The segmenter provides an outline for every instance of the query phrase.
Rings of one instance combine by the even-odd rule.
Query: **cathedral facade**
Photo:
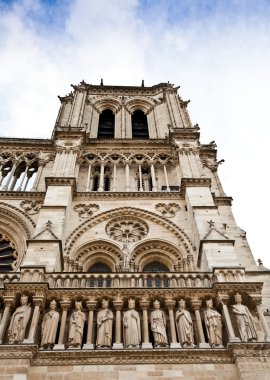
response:
[[[168,82],[150,86],[117,86],[91,85],[81,81],[68,95],[61,97],[59,113],[50,139],[0,138],[0,378],[6,380],[93,379],[98,380],[179,379],[268,379],[270,372],[270,271],[260,263],[256,265],[244,232],[235,222],[231,208],[232,198],[224,193],[218,174],[218,167],[224,160],[218,160],[216,143],[201,144],[199,125],[192,125],[187,108],[188,103],[178,95],[178,88]]]

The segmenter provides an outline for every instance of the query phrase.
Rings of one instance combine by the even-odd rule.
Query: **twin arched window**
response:
[[[115,116],[112,110],[106,109],[102,111],[99,117],[98,131],[97,138],[114,138],[115,134]],[[132,137],[138,139],[148,139],[149,135],[147,117],[143,111],[139,110],[135,110],[132,115],[131,118],[132,133]]]

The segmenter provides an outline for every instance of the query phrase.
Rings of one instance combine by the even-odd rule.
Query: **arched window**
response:
[[[98,138],[114,138],[115,114],[109,109],[106,109],[100,114],[99,118],[98,133]]]
[[[106,273],[111,272],[111,270],[106,264],[99,262],[96,263],[92,266],[89,268],[88,272],[93,273]]]
[[[5,272],[12,271],[12,264],[16,261],[17,257],[17,253],[12,242],[2,234],[0,232],[0,272]]]
[[[148,139],[149,137],[148,127],[147,118],[143,111],[139,110],[135,110],[132,115],[131,120],[132,118],[132,137],[135,138],[144,139]]]
[[[169,269],[165,265],[158,262],[153,262],[148,264],[143,268],[143,272],[169,272]]]

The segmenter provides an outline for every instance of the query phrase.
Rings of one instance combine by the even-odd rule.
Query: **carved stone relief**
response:
[[[138,218],[127,219],[121,218],[115,218],[109,222],[106,226],[106,234],[114,240],[120,241],[126,243],[131,242],[135,242],[140,240],[148,234],[149,228],[147,224],[142,220]]]
[[[84,218],[88,218],[92,216],[94,212],[98,211],[100,207],[96,204],[85,204],[81,203],[83,204],[78,204],[73,207],[74,211],[78,212],[79,217]]]
[[[174,217],[177,211],[178,212],[180,210],[180,206],[176,203],[172,203],[166,204],[162,203],[158,203],[156,206],[156,210],[160,212],[162,215],[163,216],[169,218]]]

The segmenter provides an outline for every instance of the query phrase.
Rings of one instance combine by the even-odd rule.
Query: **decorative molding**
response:
[[[42,201],[29,200],[25,200],[20,203],[21,208],[23,208],[26,213],[30,215],[33,215],[38,213],[43,203]]]
[[[178,211],[180,210],[180,206],[176,203],[172,203],[166,204],[162,203],[158,203],[155,207],[157,211],[159,211],[162,215],[164,217],[170,218],[175,216]]]
[[[91,217],[94,213],[98,211],[100,207],[96,204],[82,204],[82,203],[74,206],[73,209],[74,211],[78,212],[79,217],[86,218],[87,218]]]
[[[113,219],[106,224],[105,230],[108,236],[114,240],[126,243],[130,242],[134,242],[138,241],[147,236],[148,232],[149,232],[149,228],[146,222],[136,217],[132,217],[132,219],[130,219],[126,217],[120,217]]]
[[[182,200],[184,199],[183,195],[178,192],[166,192],[168,191],[160,192],[140,192],[135,192],[77,192],[76,196],[74,197],[74,201],[82,201],[93,200],[97,201],[106,199],[110,200],[115,199],[127,199],[125,200],[134,199],[142,199],[165,200]]]
[[[65,254],[69,255],[72,248],[77,239],[84,233],[94,226],[104,221],[117,217],[125,217],[125,216],[129,218],[138,217],[138,218],[148,220],[160,225],[163,225],[164,228],[169,230],[176,235],[179,240],[181,249],[187,253],[185,254],[189,254],[193,252],[193,246],[188,236],[182,229],[172,222],[151,212],[132,207],[125,207],[121,208],[117,208],[113,210],[107,211],[96,216],[84,222],[79,226],[71,232],[71,233],[67,238],[65,248]]]

